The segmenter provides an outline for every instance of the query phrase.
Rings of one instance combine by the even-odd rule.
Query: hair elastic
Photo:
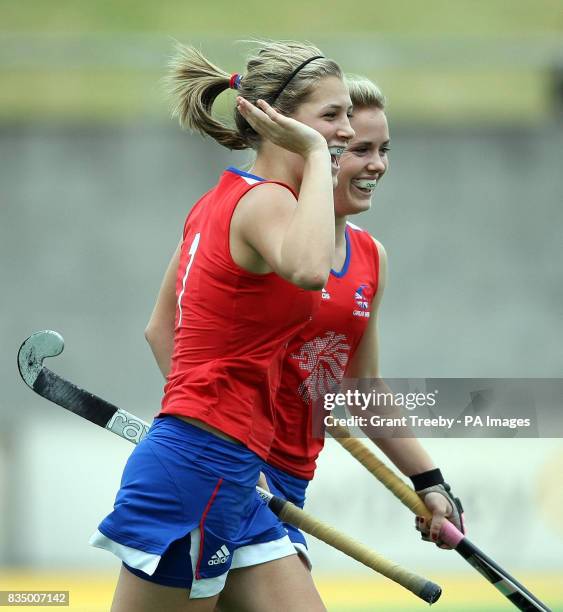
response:
[[[319,56],[314,56],[308,59],[303,62],[295,69],[293,71],[278,90],[273,97],[269,103],[273,105],[279,96],[290,82],[296,75],[300,71],[308,64],[314,60],[325,58],[321,55],[317,55]]]
[[[239,89],[241,80],[242,80],[242,75],[241,75],[237,73],[233,73],[230,78],[229,83],[229,87],[232,89]]]

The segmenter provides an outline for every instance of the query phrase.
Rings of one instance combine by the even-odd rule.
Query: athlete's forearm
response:
[[[328,149],[312,152],[305,160],[304,172],[296,210],[285,232],[281,253],[286,268],[296,270],[295,275],[291,280],[299,285],[312,285],[311,288],[321,289],[326,282],[332,266],[335,244],[335,231],[333,193],[330,157]]]
[[[436,466],[424,448],[416,438],[374,438],[373,441],[405,476],[409,477],[418,474],[434,469]]]
[[[398,437],[393,437],[393,433],[389,428],[385,428],[385,436],[379,437],[372,427],[367,427],[365,432],[370,438],[404,475],[409,477],[413,475],[423,473],[436,467],[430,456],[412,432],[410,437],[404,437],[405,431],[404,426],[397,430]],[[383,397],[389,397],[394,394],[391,389],[382,378],[378,378],[372,388]],[[384,405],[381,410],[385,417],[400,417],[402,413],[401,407]],[[376,407],[375,412],[379,412]]]

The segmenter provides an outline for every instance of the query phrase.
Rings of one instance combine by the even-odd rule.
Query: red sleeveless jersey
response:
[[[301,289],[273,273],[257,274],[244,270],[233,261],[230,251],[229,236],[231,219],[238,202],[250,190],[265,181],[260,178],[234,168],[227,168],[217,186],[200,199],[189,214],[185,223],[176,286],[177,305],[175,337],[171,368],[165,387],[160,415],[171,414],[196,418],[238,440],[262,457],[266,459],[274,434],[274,400],[279,384],[282,362],[289,339],[309,321],[320,300],[320,293]]]
[[[355,351],[368,325],[372,301],[378,289],[379,261],[378,250],[371,236],[366,231],[348,222],[345,230],[346,244],[346,259],[341,272],[332,271],[322,294],[321,305],[311,321],[290,342],[283,364],[282,378],[276,401],[276,431],[267,463],[297,477],[309,480],[313,477],[317,459],[325,440],[312,437],[312,404],[342,380],[348,361]]]

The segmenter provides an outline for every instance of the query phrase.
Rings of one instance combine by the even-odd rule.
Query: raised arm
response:
[[[246,269],[261,273],[272,271],[294,284],[305,289],[319,290],[326,284],[331,266],[331,252],[334,248],[334,213],[331,222],[328,214],[320,212],[326,202],[331,203],[330,198],[321,202],[321,196],[316,195],[313,187],[309,196],[302,191],[297,202],[290,191],[279,185],[267,184],[252,190],[242,198],[233,216],[231,228],[231,252],[236,262]],[[311,174],[315,173],[315,163],[311,162]],[[303,185],[308,184],[308,179],[304,178]],[[319,177],[314,177],[311,182],[316,182]]]
[[[300,155],[304,162],[303,175],[297,200],[289,190],[274,184],[268,184],[254,188],[241,199],[233,217],[231,229],[231,246],[234,259],[245,268],[263,272],[272,270],[290,282],[303,288],[320,290],[324,285],[329,275],[333,256],[335,235],[334,224],[333,188],[330,153],[327,142],[321,134],[307,125],[281,114],[264,102],[259,102],[259,108],[240,98],[238,108],[247,121],[267,140],[277,146]],[[266,264],[266,268],[260,269],[260,261],[253,261],[252,255],[258,254]]]

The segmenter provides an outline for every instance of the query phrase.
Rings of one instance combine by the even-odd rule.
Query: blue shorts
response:
[[[259,539],[292,548],[286,533],[272,513],[270,519],[264,511],[268,507],[256,495],[255,486],[262,463],[257,455],[242,445],[222,439],[204,430],[171,416],[156,418],[146,437],[138,444],[127,462],[112,513],[103,520],[90,541],[92,545],[109,550],[121,559],[129,570],[140,577],[167,586],[184,587],[190,590],[190,598],[209,597],[222,591],[236,549],[248,543],[247,532],[255,525]]]
[[[245,567],[267,561],[265,553],[268,549],[264,544],[264,532],[261,528],[262,521],[268,521],[273,513],[265,506],[260,506],[255,519],[253,523],[247,523],[247,530],[245,534],[246,545],[235,552],[232,567],[236,568]],[[298,478],[267,464],[263,464],[262,469],[267,481],[269,489],[273,494],[289,501],[302,509],[304,505],[306,489],[310,481]],[[311,569],[311,564],[306,539],[303,533],[295,527],[289,524],[280,522],[288,536],[294,548]]]

